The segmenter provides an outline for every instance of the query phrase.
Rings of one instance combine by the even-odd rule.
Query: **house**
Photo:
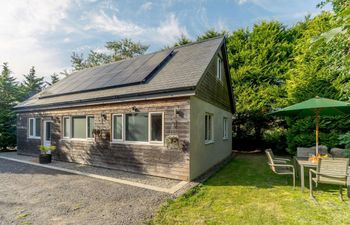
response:
[[[192,180],[230,156],[232,143],[231,134],[232,113],[235,111],[224,36],[189,44],[169,50],[165,50],[75,72],[52,86],[16,106],[17,118],[17,132],[18,154],[39,155],[38,145],[54,145],[57,149],[52,156],[57,160],[66,161],[184,180]]]

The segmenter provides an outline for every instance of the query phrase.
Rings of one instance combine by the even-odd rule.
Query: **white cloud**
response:
[[[87,30],[97,30],[103,32],[110,32],[116,35],[122,36],[144,41],[151,42],[156,42],[160,44],[165,45],[173,43],[183,34],[189,37],[186,27],[180,25],[178,20],[175,15],[171,13],[166,19],[157,26],[153,27],[145,27],[132,22],[120,19],[117,15],[108,16],[103,10],[98,14],[91,14],[89,24],[84,28]]]
[[[32,65],[36,66],[37,71],[39,75],[47,75],[57,70],[62,69],[59,64],[59,50],[52,48],[47,48],[43,47],[41,38],[48,33],[55,32],[61,23],[66,17],[66,11],[69,5],[69,0],[59,0],[61,1],[53,0],[44,1],[36,0],[30,1],[0,1],[1,6],[0,15],[0,63],[5,62],[9,62],[10,67],[16,77],[22,79],[21,75],[28,72]]]
[[[86,27],[85,25],[85,30],[89,30],[94,29],[102,31],[109,32],[119,35],[129,36],[133,36],[140,35],[144,30],[144,29],[133,23],[119,19],[116,15],[111,16],[111,17],[106,14],[102,9],[98,14],[95,13],[90,15],[90,22]]]
[[[165,45],[174,43],[182,34],[188,37],[189,37],[189,35],[186,28],[180,25],[178,21],[178,20],[174,14],[170,14],[170,16],[162,23],[161,23],[159,27],[152,28],[148,29],[149,31],[147,36],[149,36],[152,41],[155,41]]]
[[[153,3],[151,2],[145,2],[145,3],[141,5],[140,9],[143,11],[150,11],[152,9],[153,5]]]

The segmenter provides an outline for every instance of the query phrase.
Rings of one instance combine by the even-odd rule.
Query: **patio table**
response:
[[[304,170],[305,166],[307,168],[317,168],[317,162],[315,162],[309,161],[307,157],[298,157],[294,156],[293,158],[298,164],[300,168],[300,174],[299,174],[301,181],[301,191],[303,192],[305,187],[305,183]]]
[[[305,186],[305,181],[304,168],[317,168],[317,164],[319,163],[315,162],[309,161],[307,157],[298,157],[294,156],[293,159],[297,162],[300,167],[300,174],[301,184],[301,190],[303,193]],[[347,194],[350,199],[350,185],[347,185]],[[350,165],[349,167],[349,172],[350,170]],[[348,184],[350,183],[348,179]]]

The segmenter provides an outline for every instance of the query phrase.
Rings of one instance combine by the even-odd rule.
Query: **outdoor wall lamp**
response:
[[[138,110],[136,106],[132,106],[131,110],[134,112],[137,112]]]

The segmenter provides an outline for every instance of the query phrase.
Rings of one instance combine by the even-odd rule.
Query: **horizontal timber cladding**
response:
[[[17,126],[18,130],[18,152],[21,154],[39,154],[37,146],[41,144],[41,140],[28,139],[27,130],[27,124],[28,118],[33,117],[47,118],[53,121],[52,136],[51,143],[58,148],[52,155],[58,160],[86,164],[134,172],[184,180],[189,180],[189,149],[188,149],[190,138],[190,99],[185,97],[159,100],[151,100],[135,102],[112,104],[96,106],[89,106],[67,109],[60,109],[30,113],[22,113],[18,114]],[[127,113],[133,112],[133,108],[140,112],[164,112],[164,137],[170,134],[177,134],[183,147],[174,149],[166,147],[166,144],[145,144],[117,143],[111,142],[112,126],[112,114]],[[90,115],[94,116],[95,128],[102,131],[102,136],[91,140],[63,139],[63,116],[76,116],[78,115]]]

